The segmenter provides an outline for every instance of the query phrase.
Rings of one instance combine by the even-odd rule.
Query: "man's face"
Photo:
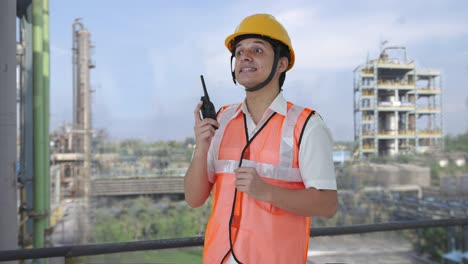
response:
[[[274,52],[273,48],[269,42],[258,38],[250,38],[240,41],[235,47],[235,72],[236,80],[242,85],[247,88],[254,87],[267,79],[271,71],[274,60]]]

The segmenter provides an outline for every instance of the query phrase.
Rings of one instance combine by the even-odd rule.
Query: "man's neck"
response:
[[[263,115],[268,108],[277,96],[279,93],[279,87],[270,86],[266,86],[258,91],[252,92],[246,92],[246,102],[247,108],[252,117],[255,124],[257,124],[261,119]]]

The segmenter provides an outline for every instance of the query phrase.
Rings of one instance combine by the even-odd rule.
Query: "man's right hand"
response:
[[[213,137],[215,133],[215,128],[212,126],[219,127],[219,123],[215,120],[211,118],[202,119],[200,114],[200,110],[204,102],[200,101],[197,106],[194,112],[195,125],[194,126],[194,131],[196,142],[196,150],[203,151],[207,152],[210,146]]]

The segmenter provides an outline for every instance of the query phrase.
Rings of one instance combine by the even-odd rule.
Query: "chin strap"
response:
[[[234,50],[231,55],[230,63],[231,69],[231,73],[234,84],[238,85],[237,84],[235,76],[235,71],[233,70],[232,63],[234,56]]]
[[[274,62],[270,74],[266,80],[256,86],[250,88],[246,87],[245,90],[248,92],[253,92],[259,90],[263,88],[269,83],[270,83],[273,78],[276,71],[276,69],[278,65],[281,48],[279,46],[275,46],[274,52],[275,52]],[[237,84],[235,76],[235,70],[233,70],[232,63],[234,56],[234,52],[233,54],[232,52],[230,66],[231,64],[231,72],[233,80],[234,83]]]

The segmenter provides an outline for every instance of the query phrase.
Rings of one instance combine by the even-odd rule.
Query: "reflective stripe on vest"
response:
[[[235,176],[233,171],[238,167],[242,151],[247,143],[243,114],[239,114],[240,105],[232,105],[222,109],[218,116],[219,127],[213,139],[215,175],[212,193],[213,209],[206,230],[203,263],[220,263],[226,253],[230,250],[229,239],[229,228],[231,228],[233,246],[236,257],[244,264],[255,263],[306,263],[311,219],[288,212],[269,203],[256,200],[243,193],[238,192],[235,211],[232,226],[228,227],[233,201],[235,186]],[[276,114],[259,133],[249,146],[244,155],[242,163],[242,167],[255,167],[261,178],[270,184],[289,189],[305,189],[298,166],[298,141],[303,127],[312,110],[288,103],[287,116]]]
[[[272,179],[281,180],[285,180],[293,182],[302,182],[301,174],[298,168],[293,168],[281,167],[270,164],[256,162],[244,159],[242,163],[242,167],[253,167],[257,168],[258,173],[263,177]],[[214,163],[216,173],[233,173],[234,170],[238,168],[239,161],[231,160],[216,160]]]

